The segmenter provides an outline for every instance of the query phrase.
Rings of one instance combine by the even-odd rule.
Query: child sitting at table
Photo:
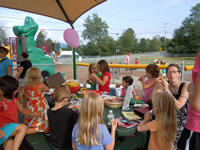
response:
[[[121,96],[125,97],[126,95],[127,90],[128,86],[129,86],[133,84],[133,78],[130,76],[124,76],[122,79],[122,83],[123,89],[122,87],[122,92]],[[136,95],[136,93],[134,89],[133,88],[132,94],[135,95]]]
[[[93,92],[89,92],[83,97],[78,124],[75,125],[73,129],[72,136],[72,144],[73,150],[94,149],[102,150],[107,149],[112,149],[114,148],[115,138],[115,133],[117,125],[117,121],[112,119],[111,124],[112,126],[111,131],[111,136],[107,128],[104,124],[103,117],[104,103],[100,95]]]
[[[97,67],[98,69],[102,74],[100,78],[94,73],[91,74],[91,76],[95,78],[95,79],[99,84],[99,91],[111,93],[110,92],[109,86],[111,81],[111,77],[108,64],[105,60],[101,60],[97,63]]]
[[[24,108],[16,97],[17,89],[19,85],[19,83],[16,79],[11,76],[6,75],[0,78],[0,145],[4,144],[3,145],[4,150],[10,149],[14,150],[18,150],[22,142],[27,131],[27,125],[18,123],[18,111],[22,114],[31,117],[37,117],[38,115],[37,113],[33,113],[28,111]]]
[[[163,92],[159,92],[154,95],[152,100],[153,106],[153,112],[155,116],[155,120],[151,121],[150,121],[152,114],[153,113],[147,112],[144,116],[144,120],[138,125],[137,130],[140,132],[149,131],[150,129],[150,137],[148,146],[148,150],[174,150],[174,142],[177,131],[176,112],[175,102],[173,97],[169,93]]]
[[[70,91],[67,86],[63,85],[59,85],[54,89],[53,98],[55,105],[53,108],[48,110],[48,115],[50,131],[50,135],[49,142],[50,146],[54,149],[65,150],[63,149],[71,150],[72,148],[72,130],[78,118],[78,113],[68,107],[66,107],[66,104],[68,104],[70,96]]]
[[[99,79],[101,76],[101,75],[97,70],[96,64],[95,63],[91,63],[93,64],[90,64],[89,69],[89,73],[87,82],[91,85],[91,89],[90,87],[91,90],[96,90],[96,80],[93,76],[92,78],[92,75],[90,74],[95,73]]]
[[[42,75],[40,69],[35,67],[33,67],[29,69],[26,74],[26,81],[24,94],[27,102],[27,109],[32,112],[38,112],[40,113],[40,117],[36,118],[31,118],[25,117],[25,124],[27,124],[29,128],[27,133],[30,134],[40,132],[48,132],[49,128],[47,127],[49,126],[48,123],[47,111],[49,107],[47,101],[44,96],[44,93],[49,91],[49,89],[42,81]]]
[[[144,102],[148,102],[151,98],[152,92],[157,80],[158,80],[159,75],[160,71],[159,67],[155,64],[150,64],[146,67],[146,71],[145,75],[144,75],[139,78],[139,82],[140,80],[143,88],[143,95],[142,99]],[[149,78],[145,81],[145,77]]]

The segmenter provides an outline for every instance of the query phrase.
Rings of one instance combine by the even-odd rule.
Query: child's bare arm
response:
[[[108,76],[104,76],[103,80],[100,79],[96,74],[92,73],[92,77],[94,77],[98,83],[102,86],[104,86],[108,80],[110,78]]]
[[[143,89],[147,89],[155,85],[156,81],[157,80],[151,81],[149,83],[145,83],[145,81],[143,80],[141,81],[143,88]]]
[[[23,107],[21,103],[18,101],[16,102],[18,111],[23,115],[33,117],[40,117],[40,114],[35,112],[34,113],[29,111]]]
[[[115,143],[115,134],[117,126],[117,121],[115,120],[111,120],[112,127],[111,130],[111,135],[113,139],[112,143],[111,143],[106,146],[105,147],[106,150],[113,150]]]
[[[72,142],[72,149],[75,150],[76,150],[76,147],[75,142]]]
[[[40,86],[42,91],[45,92],[49,92],[49,87],[47,86],[43,83],[42,82],[41,86]]]
[[[151,118],[149,112],[147,112],[144,116],[144,120],[137,126],[137,130],[140,132],[149,131],[150,130],[148,126],[147,127],[147,123],[150,119]]]

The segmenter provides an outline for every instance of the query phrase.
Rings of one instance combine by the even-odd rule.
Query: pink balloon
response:
[[[77,32],[73,29],[67,29],[64,31],[64,35],[63,36],[66,43],[73,48],[78,48],[79,46],[79,37]]]

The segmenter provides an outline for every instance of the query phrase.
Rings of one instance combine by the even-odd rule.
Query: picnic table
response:
[[[116,133],[116,137],[115,150],[133,150],[140,147],[146,148],[148,141],[148,132],[142,132],[144,133],[138,132],[137,132],[136,128],[138,127],[136,126],[130,128],[118,127],[117,126]],[[106,105],[104,108],[104,112],[103,116],[104,118],[104,122],[107,126],[107,116],[109,112],[109,110],[113,110],[113,111],[115,118],[121,117],[122,115],[122,110],[119,108],[108,108]],[[109,129],[109,126],[108,127]]]
[[[117,127],[116,132],[115,146],[114,150],[133,150],[142,147],[143,147],[145,150],[148,142],[148,132],[142,132],[144,133],[139,132],[138,133],[136,129],[137,127],[135,125],[134,127],[128,128],[121,127]],[[28,135],[26,138],[26,140],[30,143],[33,150],[40,150],[44,149],[51,150],[51,149],[48,144],[48,142],[45,135],[42,133],[35,133],[37,134]],[[107,125],[107,116],[109,112],[109,110],[113,110],[113,112],[115,116],[115,118],[121,117],[122,116],[121,111],[122,111],[121,108],[108,108],[106,105],[104,108],[103,118],[104,116],[104,122],[107,126],[110,131],[110,126]],[[54,103],[52,99],[52,96],[50,95],[45,94],[45,96],[48,102],[50,107],[54,107]]]

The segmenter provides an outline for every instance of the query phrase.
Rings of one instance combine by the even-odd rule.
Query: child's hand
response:
[[[0,138],[3,139],[6,135],[3,130],[0,130]]]
[[[39,112],[33,112],[32,115],[32,117],[39,118],[41,116]]]
[[[166,80],[162,79],[161,82],[164,87],[164,91],[169,91],[169,84]]]
[[[74,107],[75,109],[75,105],[70,104],[67,108],[73,109]]]
[[[96,79],[97,75],[95,73],[91,73],[91,76]]]
[[[141,81],[145,79],[145,78],[144,74],[143,76],[142,76],[137,80]]]
[[[111,120],[112,130],[115,131],[117,127],[117,120],[113,119],[115,120]]]

